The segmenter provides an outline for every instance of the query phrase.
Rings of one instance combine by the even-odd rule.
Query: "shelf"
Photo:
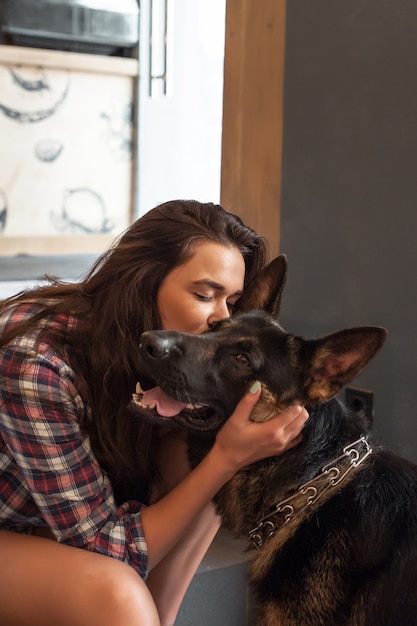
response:
[[[32,66],[44,66],[50,68],[62,68],[97,73],[112,74],[123,76],[137,77],[139,70],[138,60],[134,58],[113,57],[101,55],[52,50],[16,46],[0,45],[0,63],[13,65],[20,64],[28,64]]]

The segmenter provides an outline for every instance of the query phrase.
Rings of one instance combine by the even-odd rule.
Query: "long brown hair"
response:
[[[156,471],[152,462],[157,433],[153,428],[140,422],[127,408],[137,380],[136,354],[140,336],[144,331],[161,327],[156,301],[157,292],[164,278],[171,270],[187,261],[193,255],[195,241],[208,240],[238,247],[245,261],[245,285],[266,262],[267,248],[265,240],[242,222],[239,217],[227,212],[219,205],[187,200],[178,200],[162,204],[148,212],[134,223],[109,250],[98,259],[82,282],[69,284],[58,281],[17,295],[0,304],[0,310],[30,297],[42,302],[42,311],[0,339],[0,346],[33,327],[41,317],[58,314],[73,314],[88,321],[87,330],[66,331],[65,335],[52,335],[48,340],[56,349],[62,351],[86,390],[91,409],[91,419],[80,426],[88,433],[97,460],[110,476],[118,501],[139,497],[146,498],[146,491]]]

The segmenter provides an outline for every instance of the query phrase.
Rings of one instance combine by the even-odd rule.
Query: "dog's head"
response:
[[[357,376],[384,343],[386,330],[379,327],[361,327],[346,329],[315,340],[307,340],[285,332],[277,322],[280,303],[287,273],[286,257],[282,254],[264,268],[247,289],[237,305],[237,312],[233,317],[214,323],[206,333],[196,335],[173,331],[151,331],[143,334],[139,348],[139,366],[147,378],[151,378],[156,387],[144,392],[139,387],[132,401],[132,409],[151,422],[165,425],[176,424],[196,430],[216,430],[230,416],[240,399],[257,379],[261,382],[262,393],[251,418],[260,422],[268,419],[295,401],[311,406],[329,399],[338,393],[342,386]]]

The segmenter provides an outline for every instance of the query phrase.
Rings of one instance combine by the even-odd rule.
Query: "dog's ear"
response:
[[[262,309],[274,317],[278,317],[281,299],[287,276],[287,260],[286,255],[282,254],[274,259],[255,276],[245,290],[242,296],[236,304],[236,312],[243,312],[258,309]]]
[[[388,333],[383,327],[369,326],[346,329],[318,339],[303,342],[303,350],[305,355],[310,355],[307,361],[303,384],[306,402],[316,403],[328,400],[339,392],[342,386],[359,375],[359,374],[382,346]]]

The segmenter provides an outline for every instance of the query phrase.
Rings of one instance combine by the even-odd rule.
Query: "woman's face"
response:
[[[197,334],[207,330],[209,324],[213,322],[230,316],[234,305],[242,294],[245,274],[245,266],[243,257],[238,248],[206,240],[196,244],[193,256],[184,263],[170,271],[161,284],[157,296],[157,305],[161,320],[163,329],[176,330]]]

